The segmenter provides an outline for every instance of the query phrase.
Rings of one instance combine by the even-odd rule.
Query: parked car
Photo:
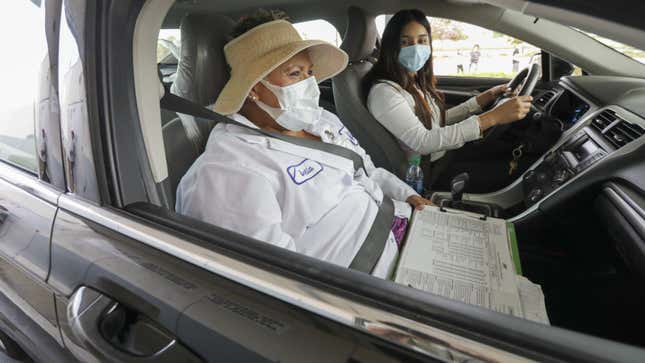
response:
[[[175,186],[201,151],[213,125],[207,119],[179,116],[160,107],[160,99],[171,90],[199,105],[212,105],[227,77],[221,49],[235,18],[260,6],[285,9],[295,23],[321,18],[344,34],[342,47],[351,56],[349,68],[330,82],[321,83],[322,106],[337,113],[379,166],[397,173],[402,155],[395,140],[366,111],[360,83],[378,46],[375,17],[395,13],[402,2],[343,0],[264,1],[82,0],[17,0],[0,4],[4,52],[2,58],[3,86],[0,119],[0,349],[17,361],[58,362],[308,362],[527,361],[642,362],[645,358],[645,338],[640,329],[645,322],[645,136],[645,64],[606,45],[580,30],[645,49],[644,5],[634,0],[629,9],[612,4],[577,5],[578,1],[410,1],[404,6],[420,8],[430,15],[470,23],[523,40],[540,49],[541,77],[534,92],[534,109],[528,118],[454,154],[454,166],[475,168],[469,160],[484,150],[502,150],[491,158],[507,165],[519,139],[528,151],[511,183],[496,191],[464,195],[464,201],[488,205],[513,222],[519,240],[524,274],[543,288],[551,325],[540,324],[437,296],[279,248],[174,212]],[[449,105],[461,102],[477,92],[510,80],[490,77],[440,76],[438,81]],[[157,65],[157,44],[161,28],[181,32],[178,64],[168,57]],[[450,192],[436,191],[433,200],[450,200]],[[582,70],[582,76],[570,76],[574,65]]]

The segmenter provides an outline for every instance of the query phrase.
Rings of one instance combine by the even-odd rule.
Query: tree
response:
[[[468,37],[461,28],[458,23],[448,19],[443,19],[434,18],[432,21],[432,34],[434,39],[445,40],[450,40],[454,41],[467,39]]]
[[[494,30],[493,34],[493,38],[505,38],[506,41],[512,46],[517,46],[524,42],[522,42],[522,41],[513,37],[508,36],[502,33],[496,32]]]

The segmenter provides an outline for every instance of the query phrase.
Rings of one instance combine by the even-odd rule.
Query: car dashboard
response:
[[[635,111],[633,105],[643,106],[632,99],[633,87],[638,85],[634,79],[599,77],[606,82],[598,82],[594,76],[564,77],[550,89],[543,90],[537,95],[534,103],[537,111],[561,124],[563,135],[558,143],[521,176],[525,207],[529,208],[545,199],[602,162],[605,164],[603,169],[611,171],[605,176],[610,177],[614,157],[641,149],[645,141],[645,108],[636,107]],[[621,95],[607,93],[617,90],[622,91]],[[645,169],[645,157],[641,164]],[[644,88],[645,81],[639,80]],[[644,93],[641,103],[645,103]],[[645,185],[641,185],[641,189],[645,190]],[[643,182],[638,180],[636,186]]]
[[[534,105],[546,117],[557,120],[562,126],[563,134],[559,141],[531,167],[521,177],[516,183],[522,192],[523,213],[511,219],[518,222],[537,214],[562,215],[563,210],[593,210],[615,245],[617,250],[631,270],[645,278],[645,80],[638,79],[610,77],[582,76],[578,77],[564,77],[547,89],[540,90],[535,98]]]

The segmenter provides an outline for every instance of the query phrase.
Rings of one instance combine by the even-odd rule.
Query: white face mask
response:
[[[284,87],[274,85],[265,80],[260,81],[263,85],[273,92],[277,99],[281,107],[279,108],[272,107],[260,101],[256,101],[257,105],[273,118],[279,125],[290,131],[300,131],[304,129],[308,129],[319,121],[322,113],[322,109],[319,105],[320,92],[315,77],[311,76],[306,79]]]

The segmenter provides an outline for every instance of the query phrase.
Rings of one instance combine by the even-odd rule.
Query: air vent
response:
[[[604,138],[617,149],[635,140],[644,134],[645,134],[645,130],[639,125],[630,123],[621,118],[614,112],[610,110],[606,110],[594,118],[592,122],[593,126],[602,133]]]
[[[540,95],[535,101],[534,103],[539,106],[543,107],[551,101],[556,94],[556,92],[552,90],[549,90]]]
[[[603,131],[617,119],[615,112],[611,110],[605,110],[593,118],[591,125],[598,131],[602,133]]]

